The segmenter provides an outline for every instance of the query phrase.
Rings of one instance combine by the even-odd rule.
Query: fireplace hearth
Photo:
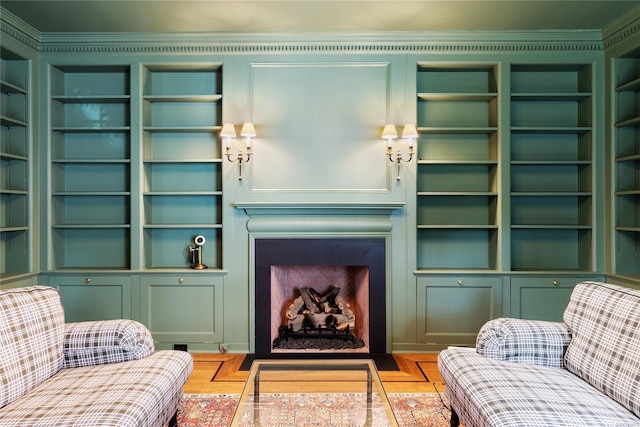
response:
[[[257,354],[268,354],[274,352],[297,352],[304,351],[386,353],[386,277],[385,238],[284,238],[280,239],[255,239],[255,350]],[[331,304],[325,301],[314,308],[311,300],[305,302],[302,293],[308,300],[310,295],[331,300]],[[349,305],[345,313],[338,313],[332,299],[339,294],[340,305]]]

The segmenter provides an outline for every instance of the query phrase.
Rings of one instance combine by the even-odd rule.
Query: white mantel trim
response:
[[[404,208],[405,202],[234,202],[233,206],[238,209],[243,209],[249,216],[262,215],[371,215],[384,216],[389,217],[395,211]]]
[[[249,217],[247,224],[247,230],[253,234],[272,233],[302,235],[324,235],[328,234],[371,235],[387,234],[391,232],[392,226],[391,216],[393,212],[404,208],[405,202],[360,202],[343,203],[335,202],[237,202],[233,204],[235,208],[244,210]]]

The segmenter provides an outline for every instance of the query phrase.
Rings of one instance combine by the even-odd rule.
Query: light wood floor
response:
[[[194,364],[194,369],[184,388],[184,394],[241,394],[248,372],[239,370],[244,358],[244,354],[193,354]],[[435,392],[435,386],[440,392],[444,391],[442,380],[437,368],[437,354],[393,354],[400,371],[379,371],[386,393],[430,393]]]

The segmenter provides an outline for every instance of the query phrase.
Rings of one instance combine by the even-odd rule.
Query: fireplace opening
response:
[[[368,352],[369,335],[368,324],[369,312],[369,274],[367,266],[271,266],[271,331],[273,352],[309,350]]]
[[[266,354],[274,352],[297,352],[301,351],[386,353],[386,279],[385,238],[315,238],[306,239],[290,238],[286,239],[255,239],[255,350],[257,354]],[[312,335],[320,332],[308,328],[300,332],[295,346],[291,344],[291,337],[283,337],[283,326],[300,325],[305,321],[305,307],[296,308],[305,292],[320,299],[326,296],[325,306],[319,305],[312,319],[307,319],[311,325],[326,327],[326,314],[336,314],[328,330],[321,331],[332,333],[335,325],[336,334],[341,331],[351,315],[354,320],[353,325],[349,324],[349,336],[321,337],[310,337],[314,344],[304,345],[305,334]],[[337,294],[343,307],[348,304],[346,313],[321,313],[326,310],[335,311],[333,294]],[[296,346],[303,341],[301,348],[290,348]]]

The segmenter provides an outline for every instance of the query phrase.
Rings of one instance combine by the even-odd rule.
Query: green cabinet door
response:
[[[524,277],[511,279],[511,316],[517,318],[561,322],[563,314],[574,286],[578,283],[589,280],[597,281],[604,279],[600,276],[591,277],[577,276],[545,276],[543,277]]]
[[[218,351],[218,345],[223,342],[223,277],[163,276],[141,276],[140,297],[141,305],[140,309],[141,320],[150,330],[156,343],[156,349],[171,349],[176,344],[186,344],[189,351]]]
[[[91,275],[51,275],[49,279],[49,285],[61,291],[61,301],[64,307],[66,322],[73,322],[127,318],[131,318],[132,314],[131,289],[131,276]]]
[[[437,351],[453,345],[474,347],[479,328],[487,321],[502,315],[502,277],[479,277],[459,276],[431,277],[418,277],[417,298],[417,306],[418,320],[417,325],[418,341],[424,344],[426,350]]]

